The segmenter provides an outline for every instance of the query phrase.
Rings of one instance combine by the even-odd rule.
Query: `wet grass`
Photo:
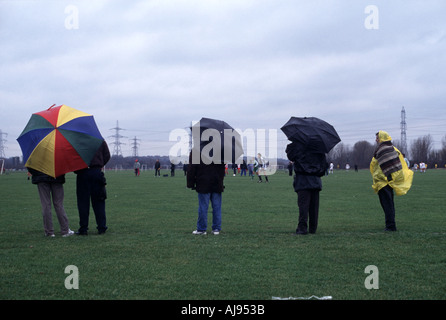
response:
[[[140,177],[134,177],[131,171],[107,172],[108,196],[106,206],[109,229],[105,235],[96,235],[94,216],[91,212],[89,236],[63,238],[58,235],[52,239],[44,237],[37,188],[28,181],[25,173],[11,173],[0,177],[0,259],[2,267],[0,273],[0,299],[42,299],[73,300],[77,299],[222,300],[270,300],[274,297],[330,296],[338,300],[424,299],[441,300],[446,298],[445,266],[446,226],[444,189],[446,178],[446,170],[431,170],[424,174],[416,173],[412,190],[405,196],[396,198],[396,219],[398,232],[384,233],[384,216],[377,196],[373,193],[369,171],[356,172],[339,171],[323,178],[319,226],[316,235],[292,236],[297,224],[297,196],[292,188],[292,178],[282,171],[269,178],[269,183],[260,183],[247,177],[226,176],[223,200],[223,229],[220,235],[193,236],[197,214],[197,197],[195,191],[187,190],[183,173],[178,171],[175,177],[155,178],[151,171],[142,172]],[[65,186],[65,207],[73,230],[77,230],[78,222],[75,194],[75,174],[68,174]],[[64,271],[67,265],[76,265],[79,271],[79,290],[66,290],[64,282],[68,275]],[[379,269],[379,289],[366,289],[364,283],[368,275],[364,268],[373,264]],[[59,225],[54,217],[56,232]]]

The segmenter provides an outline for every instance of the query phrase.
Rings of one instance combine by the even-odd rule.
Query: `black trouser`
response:
[[[394,197],[394,193],[392,188],[388,185],[386,185],[386,186],[380,189],[378,193],[380,203],[384,211],[385,215],[385,221],[386,229],[388,230],[392,230],[392,231],[396,230],[395,216]]]
[[[106,222],[105,203],[106,195],[104,174],[100,168],[90,168],[82,170],[77,173],[76,186],[77,202],[79,214],[80,224],[79,232],[86,233],[88,229],[90,204],[90,199],[96,220],[98,232],[102,233],[107,229]]]
[[[308,231],[311,233],[315,233],[317,228],[318,222],[319,200],[319,194],[320,190],[314,189],[307,190],[301,190],[297,192],[298,196],[298,200],[299,216],[298,226],[296,232],[306,233]]]

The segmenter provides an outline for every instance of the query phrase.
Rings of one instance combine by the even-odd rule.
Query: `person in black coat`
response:
[[[155,163],[155,176],[160,176],[160,168],[161,166],[159,160],[157,159]]]
[[[319,208],[319,194],[322,189],[322,182],[320,177],[324,175],[328,164],[324,153],[316,153],[308,151],[308,149],[300,147],[294,142],[287,146],[286,151],[288,159],[293,162],[294,170],[295,174],[293,184],[294,189],[298,196],[299,219],[296,234],[300,235],[304,235],[308,233],[316,233],[318,224]]]
[[[192,152],[189,158],[189,165],[187,175],[187,187],[190,188],[198,193],[198,200],[199,204],[198,211],[197,229],[192,233],[198,235],[202,235],[206,234],[207,226],[207,219],[209,203],[211,202],[213,211],[212,234],[218,234],[221,230],[221,215],[222,193],[224,190],[223,182],[225,174],[225,164],[205,164],[201,162],[195,165],[192,161]]]
[[[110,154],[108,146],[104,139],[101,146],[96,153],[88,168],[74,172],[77,174],[76,185],[77,204],[79,213],[80,227],[76,234],[81,235],[87,235],[88,232],[90,201],[95,215],[98,233],[101,234],[105,233],[108,228],[106,222],[105,201],[107,197],[105,187],[106,183],[106,179],[102,170],[105,165],[110,159]]]

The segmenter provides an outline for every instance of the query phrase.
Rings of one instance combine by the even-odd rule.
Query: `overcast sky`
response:
[[[239,129],[277,129],[280,158],[288,140],[279,129],[292,116],[314,116],[324,119],[335,127],[344,143],[352,146],[356,141],[364,140],[374,143],[374,132],[386,129],[394,139],[400,139],[401,108],[406,110],[407,142],[431,133],[438,150],[446,133],[446,39],[445,0],[397,1],[326,0],[322,1],[276,0],[176,0],[141,1],[115,0],[76,1],[0,0],[0,130],[8,135],[3,135],[6,157],[22,155],[16,139],[24,128],[32,113],[63,104],[93,114],[101,132],[113,152],[114,128],[119,120],[123,156],[132,155],[132,139],[137,137],[139,155],[168,155],[173,142],[169,142],[169,134],[175,129],[188,127],[192,121],[205,117],[220,119]]]

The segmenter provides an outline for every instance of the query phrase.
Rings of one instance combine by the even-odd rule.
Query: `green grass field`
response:
[[[194,236],[197,214],[197,197],[195,192],[186,188],[183,174],[180,170],[175,177],[154,178],[152,171],[143,172],[135,178],[132,171],[107,172],[108,194],[106,206],[109,229],[105,235],[97,235],[93,211],[90,217],[90,232],[88,236],[80,236],[47,238],[43,236],[41,210],[36,186],[27,180],[26,173],[10,173],[0,177],[0,262],[0,299],[138,299],[196,300],[200,299],[237,300],[270,300],[274,297],[290,297],[331,296],[336,300],[426,299],[441,300],[446,299],[446,232],[445,199],[446,170],[429,170],[426,174],[415,173],[413,187],[406,196],[396,197],[396,219],[398,231],[393,233],[384,232],[384,216],[377,197],[371,188],[371,178],[367,169],[357,173],[340,171],[323,179],[318,233],[304,236],[293,236],[297,223],[297,196],[292,187],[292,178],[280,171],[269,178],[270,183],[258,183],[247,177],[226,176],[223,198],[223,229],[221,235]],[[68,174],[65,189],[65,206],[72,230],[78,230],[78,221],[75,194],[75,174]],[[68,265],[76,265],[79,271],[79,289],[66,289],[64,283],[68,275],[64,271]],[[369,275],[364,270],[370,264],[379,269],[379,289],[367,289],[364,282]],[[55,230],[60,231],[57,219],[53,213]]]

